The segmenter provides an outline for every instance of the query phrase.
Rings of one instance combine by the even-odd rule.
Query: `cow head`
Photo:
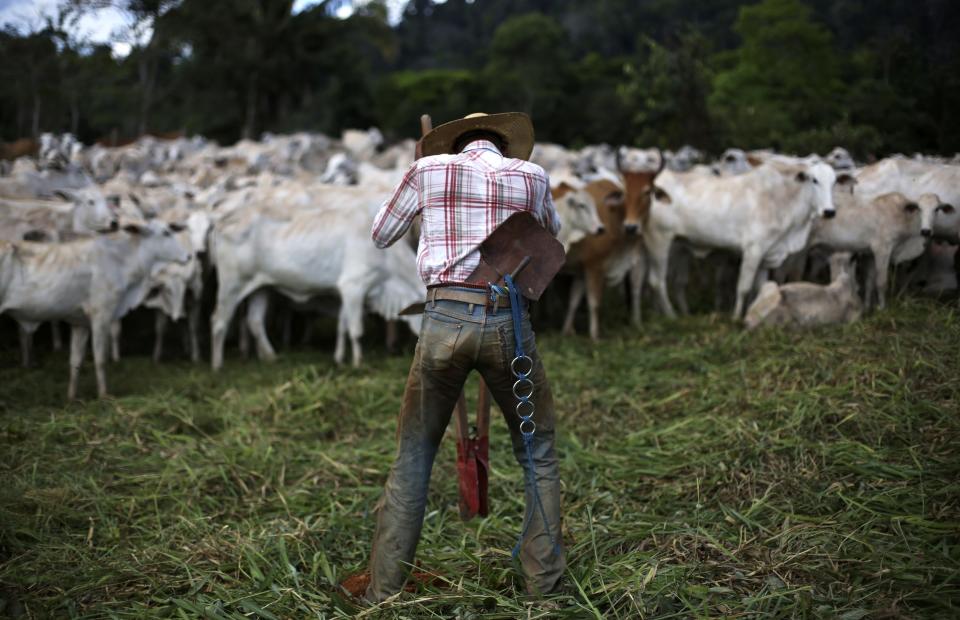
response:
[[[833,218],[836,214],[832,193],[834,185],[837,181],[837,176],[832,167],[822,162],[817,162],[801,168],[794,176],[795,182],[802,184],[809,193],[811,205],[817,214],[827,219]]]
[[[622,147],[618,153],[617,167],[624,179],[625,199],[624,232],[628,235],[636,235],[641,229],[649,211],[651,195],[657,177],[665,167],[666,159],[658,149],[658,166],[654,169],[636,170],[636,159],[629,158],[630,153]]]
[[[58,197],[73,203],[73,226],[74,232],[87,233],[109,230],[117,230],[117,217],[116,213],[102,193],[96,186],[69,190],[57,190],[54,194]]]
[[[858,182],[854,176],[848,173],[838,173],[836,179],[835,187],[837,191],[844,191],[852,195]]]
[[[211,221],[209,216],[206,212],[197,210],[190,213],[187,219],[186,225],[189,232],[190,242],[192,250],[197,254],[202,254],[206,252],[207,248],[207,241],[211,226]]]
[[[325,171],[318,180],[322,183],[341,185],[356,185],[359,180],[359,167],[357,162],[347,154],[343,153],[335,153],[328,161]]]
[[[852,157],[848,151],[842,147],[836,147],[826,156],[825,161],[837,171],[847,171],[855,169],[855,163]]]
[[[600,218],[596,204],[592,196],[584,188],[576,188],[564,181],[553,192],[556,207],[561,223],[561,235],[566,245],[573,244],[589,235],[602,234],[605,230]]]
[[[927,193],[920,196],[916,202],[907,200],[904,205],[904,210],[912,217],[916,220],[919,225],[919,232],[923,237],[928,238],[932,237],[935,218],[939,212],[952,213],[953,209],[952,205],[942,203],[940,199],[936,194]]]
[[[129,223],[123,226],[123,230],[129,235],[141,239],[143,247],[147,249],[153,260],[159,262],[170,262],[185,263],[190,260],[191,254],[175,233],[185,229],[185,227],[177,225],[170,225],[155,219],[145,223]]]
[[[748,159],[746,152],[741,149],[735,148],[729,148],[722,154],[720,159],[715,165],[722,176],[730,176],[740,174],[750,170],[754,167]]]

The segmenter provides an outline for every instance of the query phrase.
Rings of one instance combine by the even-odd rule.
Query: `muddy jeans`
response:
[[[397,432],[398,450],[380,502],[370,564],[371,582],[365,598],[376,603],[400,591],[410,572],[423,521],[433,460],[469,371],[479,370],[502,412],[510,431],[514,455],[522,467],[526,467],[527,457],[520,433],[510,363],[514,356],[514,335],[510,309],[500,309],[495,314],[482,306],[444,300],[428,303],[402,403]],[[555,420],[553,399],[526,310],[523,322],[524,352],[534,360],[533,379],[536,429],[533,456],[537,485],[548,523],[547,531],[527,483],[525,519],[531,520],[519,553],[530,594],[546,594],[556,589],[565,567],[560,525],[560,479],[554,445]]]

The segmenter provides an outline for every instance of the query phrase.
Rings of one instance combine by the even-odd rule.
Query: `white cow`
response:
[[[143,303],[143,307],[152,308],[155,312],[155,335],[153,358],[156,363],[162,358],[164,337],[169,321],[177,322],[186,315],[191,359],[195,363],[200,361],[199,332],[201,304],[204,288],[203,257],[207,250],[207,237],[210,226],[210,218],[205,212],[195,211],[186,218],[186,228],[177,234],[180,242],[191,251],[189,260],[183,263],[163,263],[155,267],[150,276],[150,293]],[[119,352],[115,351],[114,359],[119,358]],[[114,347],[119,346],[115,339]]]
[[[27,239],[31,240],[60,241],[74,236],[91,234],[95,232],[115,228],[117,219],[101,192],[95,187],[77,190],[62,190],[57,192],[62,201],[31,199],[8,199],[0,198],[0,239],[15,241]]]
[[[212,367],[218,370],[222,365],[226,330],[237,306],[243,299],[262,288],[271,287],[296,302],[305,302],[315,295],[337,293],[341,300],[335,361],[344,361],[346,334],[350,335],[354,366],[361,363],[360,339],[363,329],[363,311],[365,303],[388,320],[397,318],[399,311],[425,297],[425,289],[417,274],[415,253],[407,244],[396,244],[385,252],[377,252],[370,237],[374,211],[386,197],[384,193],[353,187],[313,185],[297,196],[292,190],[284,199],[280,193],[262,192],[261,197],[231,211],[214,225],[212,252],[218,270],[219,286],[217,304],[212,320]],[[260,358],[269,359],[275,356],[262,324],[268,298],[258,295],[250,299],[246,323],[255,337]],[[414,331],[418,333],[420,317],[404,317]],[[309,206],[292,209],[283,208],[285,201],[293,204],[307,202]],[[250,190],[246,198],[256,198],[257,190]]]
[[[837,171],[852,171],[857,167],[850,153],[845,148],[837,146],[823,159]]]
[[[862,304],[856,288],[856,279],[850,268],[850,253],[834,255],[841,261],[832,261],[833,265],[842,266],[829,286],[802,282],[779,285],[774,282],[767,282],[761,288],[757,297],[748,310],[744,322],[748,331],[763,326],[789,325],[799,327],[808,327],[830,324],[855,322],[862,316]]]
[[[683,238],[694,247],[727,249],[740,253],[742,257],[733,317],[740,320],[760,270],[778,267],[791,254],[805,247],[814,220],[819,216],[832,217],[835,213],[831,192],[837,176],[829,165],[818,163],[808,166],[763,165],[743,174],[731,177],[681,174],[665,171],[659,176],[652,192],[650,214],[644,228],[644,240],[650,260],[649,283],[657,293],[664,312],[671,317],[676,316],[667,293],[667,278],[670,249],[674,239]]]
[[[343,131],[341,138],[342,143],[345,149],[355,158],[360,161],[370,161],[379,148],[384,144],[384,137],[378,129],[374,127],[367,130],[349,129]]]
[[[838,191],[833,194],[837,207],[837,215],[834,219],[816,221],[808,245],[824,245],[835,251],[855,253],[869,251],[873,254],[873,266],[867,283],[866,302],[868,307],[872,305],[873,291],[876,291],[879,309],[885,307],[888,272],[896,252],[908,244],[918,244],[921,249],[924,244],[924,237],[930,237],[936,213],[944,208],[938,196],[931,194],[922,194],[916,202],[899,193],[889,193],[871,198],[862,198],[857,191],[851,193]]]
[[[557,238],[563,246],[565,252],[569,252],[571,246],[588,236],[602,234],[606,228],[600,218],[594,197],[586,190],[584,184],[578,187],[565,182],[552,189],[555,205],[561,225]]]
[[[0,313],[7,313],[18,322],[22,333],[32,333],[42,321],[66,321],[72,325],[68,398],[76,398],[78,373],[84,356],[89,335],[92,331],[98,393],[101,397],[107,394],[105,367],[108,355],[110,325],[140,303],[147,292],[150,272],[155,264],[164,261],[187,261],[188,253],[167,225],[154,222],[142,227],[129,225],[122,231],[60,244],[5,244],[0,247],[0,278]]]
[[[738,148],[730,148],[725,151],[714,165],[714,169],[721,175],[726,176],[733,176],[747,172],[753,168],[746,152]]]

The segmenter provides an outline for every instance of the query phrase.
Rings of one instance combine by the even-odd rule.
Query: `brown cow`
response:
[[[0,160],[6,160],[13,161],[21,157],[36,157],[39,149],[39,145],[37,141],[29,138],[22,138],[13,142],[7,143],[0,143]]]
[[[636,169],[630,162],[633,149],[620,148],[617,155],[617,163],[618,169],[624,180],[625,196],[625,215],[623,223],[624,232],[628,235],[636,235],[643,227],[650,209],[650,198],[656,178],[664,169],[667,159],[658,150],[659,165],[655,170],[645,169]]]
[[[624,225],[625,213],[624,193],[621,187],[605,178],[588,184],[585,189],[594,200],[604,227],[604,233],[585,238],[572,246],[567,257],[567,268],[578,273],[571,287],[568,309],[563,329],[565,334],[572,334],[575,314],[586,292],[588,305],[590,337],[595,341],[599,338],[599,309],[605,285],[620,283],[626,275],[630,275],[633,304],[633,321],[636,325],[640,320],[640,294],[644,271],[643,254],[639,236],[626,234]]]

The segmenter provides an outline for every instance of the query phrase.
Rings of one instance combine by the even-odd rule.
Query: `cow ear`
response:
[[[842,185],[848,185],[855,186],[858,182],[855,177],[847,173],[843,173],[838,175],[836,179],[836,183]]]
[[[624,193],[620,191],[613,191],[604,197],[604,202],[605,206],[612,208],[620,207],[624,205]]]
[[[121,228],[126,232],[133,235],[143,235],[145,231],[144,227],[142,227],[136,224],[126,224]]]
[[[187,227],[185,225],[178,223],[169,223],[169,227],[172,232],[177,233],[184,231]]]
[[[951,204],[947,203],[943,203],[938,206],[938,208],[942,213],[947,214],[952,214],[957,209]]]
[[[908,202],[904,207],[905,211],[909,213],[913,213],[919,210],[919,206],[915,203],[913,202]]]
[[[567,181],[563,181],[553,189],[551,193],[554,199],[559,199],[571,192],[575,190]]]
[[[672,204],[672,200],[669,194],[664,190],[658,186],[654,185],[653,188],[653,194],[656,199],[661,202],[668,204]]]
[[[759,158],[751,155],[747,155],[746,158],[747,163],[752,167],[757,167],[763,164],[763,161]]]
[[[795,178],[797,182],[803,183],[809,180],[809,177],[806,172],[802,171],[801,171],[799,172],[798,172]]]
[[[62,189],[60,190],[54,190],[53,195],[63,200],[73,202],[75,199],[75,195],[71,192]]]

